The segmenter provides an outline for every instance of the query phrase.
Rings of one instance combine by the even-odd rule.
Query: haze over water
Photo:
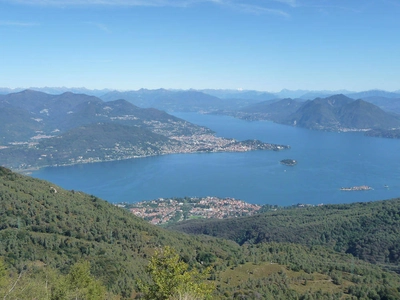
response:
[[[224,116],[204,115],[193,113],[173,113],[177,116],[197,124],[206,126],[217,132],[217,136],[230,137],[240,140],[256,139],[272,143],[291,145],[291,149],[279,152],[269,151],[257,151],[242,153],[205,153],[166,155],[121,161],[60,167],[45,168],[32,173],[32,176],[50,181],[65,188],[92,194],[111,202],[135,202],[163,197],[208,196],[232,197],[253,203],[266,204],[290,205],[300,203],[314,204],[343,203],[389,199],[400,196],[400,140],[366,137],[361,133],[341,133],[316,131],[281,125],[266,121],[248,122]],[[358,186],[367,185],[374,189],[369,191],[339,191],[340,187]],[[293,167],[281,165],[280,160],[287,158],[298,160],[298,164]]]

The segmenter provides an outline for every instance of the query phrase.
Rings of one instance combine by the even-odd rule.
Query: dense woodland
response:
[[[172,287],[177,286],[195,295],[194,299],[339,299],[400,299],[400,277],[396,273],[384,268],[379,264],[373,264],[349,254],[335,252],[332,245],[320,242],[321,237],[316,238],[316,242],[302,244],[267,242],[260,240],[241,239],[242,246],[233,241],[203,235],[195,236],[167,230],[149,224],[126,211],[94,196],[75,191],[68,191],[50,183],[14,173],[7,169],[0,167],[0,296],[6,299],[114,299],[149,298],[154,289],[158,274],[157,253],[170,247],[177,256],[183,271],[178,271],[169,281]],[[313,235],[322,221],[331,216],[330,227],[336,222],[344,228],[328,240],[340,239],[345,240],[351,229],[349,220],[345,226],[339,222],[344,217],[337,212],[347,212],[350,220],[355,206],[362,216],[369,204],[356,204],[335,208],[323,207],[320,217],[312,209],[283,211],[261,214],[256,220],[270,214],[281,228],[294,228],[301,222],[308,225],[309,241],[313,240]],[[395,217],[399,215],[398,200],[376,203],[376,210],[380,210],[380,221],[373,214],[362,224],[377,223],[386,230],[386,235],[377,234],[382,244],[385,238],[396,243],[397,234]],[[361,242],[357,249],[371,252],[367,240],[360,235]],[[193,281],[211,288],[204,294],[195,294],[198,288]],[[385,262],[393,266],[397,265],[397,257]],[[221,224],[220,231],[224,232],[226,228],[235,229]],[[167,260],[161,266],[171,267]],[[308,216],[299,217],[301,212],[306,212]],[[378,261],[382,260],[382,256],[376,256]]]
[[[262,213],[252,217],[246,217],[227,220],[196,220],[175,224],[171,228],[193,234],[205,234],[233,240],[240,244],[256,244],[266,242],[285,242],[296,243],[310,246],[321,245],[342,253],[349,253],[358,258],[399,271],[400,255],[400,205],[400,199],[393,200],[336,205],[325,205],[317,207],[307,207],[296,209],[284,209]]]

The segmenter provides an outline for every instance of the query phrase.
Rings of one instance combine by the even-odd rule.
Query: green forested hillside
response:
[[[288,209],[268,212],[253,216],[226,220],[197,220],[184,222],[173,225],[172,229],[194,234],[205,234],[230,239],[242,244],[246,243],[277,242],[284,242],[297,243],[305,245],[323,245],[340,252],[350,253],[359,258],[371,262],[389,266],[399,270],[400,260],[400,199],[393,200],[337,205],[326,205],[319,207],[312,207],[297,209]]]
[[[243,108],[239,111],[251,114],[255,119],[266,119],[274,121],[278,123],[286,118],[290,115],[296,112],[303,103],[289,98],[288,98],[277,101],[271,100],[257,103]]]
[[[243,108],[238,111],[229,113],[233,116],[250,120],[257,120],[264,119],[273,121],[279,123],[311,129],[326,130],[346,130],[350,129],[354,130],[387,129],[398,128],[400,125],[399,117],[393,113],[387,113],[377,106],[371,103],[361,100],[355,100],[340,94],[323,98],[319,98],[302,102],[290,99],[284,99],[274,102],[262,102]]]
[[[44,127],[36,121],[31,118],[30,114],[26,111],[16,108],[11,105],[7,103],[0,103],[0,118],[1,122],[0,129],[0,145],[4,145],[10,142],[20,141],[24,141],[35,135],[36,131],[40,130]]]
[[[153,284],[145,269],[156,250],[169,246],[175,249],[182,261],[188,264],[190,270],[203,270],[207,267],[211,268],[208,281],[215,289],[211,299],[353,299],[400,299],[400,276],[346,254],[339,254],[327,248],[283,243],[264,243],[239,245],[232,241],[205,236],[193,236],[163,229],[149,224],[126,211],[96,197],[72,190],[68,191],[50,183],[14,173],[0,166],[0,295],[9,299],[75,299],[77,294],[91,292],[76,278],[86,278],[85,282],[99,295],[104,295],[103,286],[111,293],[105,299],[130,299],[141,296],[137,281]],[[58,291],[70,296],[55,297]],[[99,296],[89,299],[104,299]],[[316,218],[315,225],[320,221]],[[88,271],[89,263],[91,276]]]
[[[82,258],[91,262],[93,273],[100,278],[113,292],[128,296],[135,288],[135,282],[139,274],[144,274],[144,267],[156,248],[168,245],[176,247],[183,258],[192,265],[201,266],[196,260],[204,256],[211,257],[219,264],[226,264],[235,252],[240,258],[240,248],[232,242],[203,237],[195,238],[177,233],[173,233],[151,225],[127,212],[93,196],[74,191],[67,191],[50,183],[13,173],[5,168],[0,168],[0,213],[1,217],[0,228],[0,256],[4,256],[7,263],[18,267],[24,261],[40,261],[62,270],[67,270],[69,266]]]
[[[398,275],[393,277],[394,274],[383,272],[378,266],[369,264],[364,261],[356,259],[349,254],[338,254],[326,248],[319,246],[308,247],[296,244],[278,243],[261,243],[254,245],[243,245],[247,260],[233,266],[217,275],[220,282],[221,290],[226,289],[228,295],[236,299],[297,299],[301,300],[326,299],[400,299]]]
[[[97,97],[67,92],[60,95],[54,95],[28,90],[22,92],[9,94],[0,98],[1,117],[3,121],[0,125],[1,142],[5,144],[9,142],[31,142],[30,138],[38,134],[37,130],[42,134],[54,136],[80,126],[99,123],[114,123],[140,127],[156,133],[168,136],[175,135],[184,135],[212,133],[210,129],[195,125],[159,110],[152,108],[140,108],[124,100],[119,100],[104,102]],[[19,128],[19,132],[9,130],[14,127]]]
[[[28,90],[6,95],[0,98],[0,161],[0,165],[15,169],[26,169],[51,165],[60,165],[125,159],[135,157],[180,152],[179,142],[170,137],[214,134],[210,129],[196,125],[156,109],[152,108],[140,108],[124,100],[105,102],[96,97],[82,94],[65,93],[60,95],[52,95]]]
[[[40,167],[52,165],[65,165],[83,162],[105,161],[112,160],[132,158],[136,156],[153,155],[164,153],[171,149],[171,152],[181,144],[178,141],[170,139],[164,136],[139,127],[129,126],[113,123],[97,123],[83,126],[72,129],[56,137],[40,140],[35,146],[29,147],[13,147],[0,150],[0,161],[5,164],[15,167],[30,166]]]

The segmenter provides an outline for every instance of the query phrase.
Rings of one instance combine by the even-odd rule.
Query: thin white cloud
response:
[[[37,0],[33,1],[29,0],[8,0],[8,2],[15,3],[35,5],[59,5],[63,6],[68,5],[103,5],[126,6],[185,6],[189,5],[193,3],[204,2],[211,2],[219,4],[224,4],[229,3],[231,4],[238,3],[238,1],[230,0]],[[297,6],[297,0],[269,0],[263,2],[277,2],[291,6]],[[250,1],[243,0],[240,4],[249,4]]]
[[[354,13],[358,13],[362,12],[362,9],[360,8],[355,8],[343,6],[327,5],[309,5],[304,7],[307,7],[317,9],[321,11],[322,12],[328,13],[329,11],[333,11],[337,10],[342,11],[349,11]]]
[[[0,19],[0,26],[20,27],[29,27],[36,26],[39,24],[35,23],[22,22],[10,21],[1,21]]]
[[[274,0],[272,1],[279,2],[285,4],[286,4],[292,7],[296,7],[297,5],[297,1],[295,0]]]
[[[52,6],[77,6],[98,5],[121,6],[180,6],[184,3],[189,2],[184,0],[178,1],[180,0],[38,0],[34,1],[26,0],[9,0],[8,2],[23,4],[33,5]]]
[[[91,22],[85,22],[85,23],[93,26],[97,28],[106,33],[111,33],[111,30],[105,25],[101,23]]]
[[[375,0],[365,0],[359,3],[345,0],[341,1],[327,0],[322,1],[320,0],[297,0],[296,7],[303,7],[307,8],[316,9],[322,12],[327,13],[331,11],[347,11],[355,13],[361,13],[367,9],[368,9],[373,5],[379,2]],[[391,0],[381,1],[387,3]]]
[[[169,6],[176,7],[186,7],[200,3],[212,3],[216,5],[228,7],[245,13],[258,14],[272,14],[287,17],[290,15],[283,10],[272,8],[268,5],[276,6],[272,3],[279,3],[294,7],[296,6],[296,0],[268,0],[262,4],[255,4],[251,3],[259,1],[234,0],[38,0],[34,1],[26,0],[8,0],[8,2],[31,5],[54,6],[58,6],[62,7],[67,6],[90,6],[94,5],[115,6],[140,6],[165,7]]]
[[[257,15],[264,14],[271,14],[280,16],[285,17],[290,17],[290,15],[284,11],[283,10],[273,9],[268,8],[254,5],[242,4],[235,4],[237,5],[232,5],[232,8],[237,9],[244,12],[254,14],[259,14]]]

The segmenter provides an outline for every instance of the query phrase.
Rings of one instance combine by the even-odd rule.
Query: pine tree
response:
[[[210,298],[215,286],[206,282],[206,280],[209,275],[210,269],[207,269],[201,273],[195,269],[189,271],[189,265],[181,260],[179,256],[172,247],[168,247],[168,246],[156,252],[154,256],[152,257],[146,270],[150,276],[152,282],[148,284],[139,281],[138,284],[141,291],[144,295],[145,299],[167,300],[168,299],[206,299]]]

